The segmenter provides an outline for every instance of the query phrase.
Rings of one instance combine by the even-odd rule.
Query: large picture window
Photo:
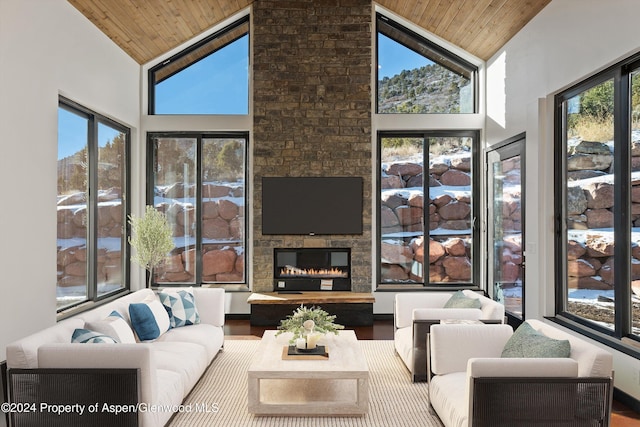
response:
[[[478,164],[477,155],[478,131],[431,131],[401,133],[393,132],[381,132],[378,138],[380,166],[378,207],[379,229],[379,281],[382,285],[427,286],[454,285],[468,287],[479,286],[478,251],[478,228],[475,223],[478,216],[477,178]]]
[[[217,114],[244,115],[248,114],[249,88],[249,18],[245,17],[168,59],[149,70],[149,114],[183,114],[202,115]]]
[[[148,200],[159,210],[165,213],[173,227],[175,247],[167,259],[154,272],[153,284],[246,284],[245,260],[246,252],[246,162],[249,136],[245,133],[221,134],[185,134],[181,133],[153,134],[149,136],[149,156],[152,165],[148,178],[149,185]]]
[[[60,99],[58,113],[57,246],[57,306],[59,310],[87,301],[94,301],[124,290],[128,285],[128,258],[126,234],[126,220],[128,209],[126,204],[128,159],[130,133],[129,129],[66,99]]]
[[[640,104],[640,57],[634,57],[608,69],[556,96],[556,113],[557,193],[557,227],[558,275],[558,316],[569,318],[584,326],[621,340],[640,339],[640,117],[638,113]]]
[[[438,113],[451,114],[476,112],[477,67],[467,61],[379,13],[376,20],[377,28],[377,99],[376,108],[378,114],[393,113],[407,114],[418,113]]]

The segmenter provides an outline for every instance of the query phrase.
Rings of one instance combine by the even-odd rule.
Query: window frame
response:
[[[461,289],[484,290],[481,281],[481,231],[479,221],[481,209],[480,144],[480,130],[474,129],[445,129],[441,130],[431,129],[429,130],[406,130],[402,131],[378,130],[376,138],[377,160],[376,183],[377,192],[376,199],[376,231],[377,235],[376,244],[376,263],[377,291],[449,291],[453,289]],[[472,272],[470,285],[463,282],[448,282],[433,284],[429,283],[429,263],[425,262],[423,266],[424,281],[420,283],[381,282],[382,274],[381,250],[382,240],[382,224],[380,213],[382,204],[381,199],[382,148],[382,138],[421,138],[425,140],[442,137],[467,137],[472,139],[471,165],[472,169],[471,184],[471,197],[472,203],[471,218],[472,259],[471,257]],[[429,182],[426,178],[423,182],[423,211],[428,213],[429,187]],[[428,253],[429,223],[429,214],[423,214],[423,234],[425,239],[426,253]],[[429,157],[429,145],[423,145],[423,165],[428,165]]]
[[[400,32],[405,36],[412,39],[418,45],[422,48],[443,60],[469,72],[472,86],[472,111],[468,113],[443,113],[458,115],[477,114],[479,110],[479,67],[423,36],[392,19],[380,12],[376,12],[375,19],[375,36],[376,40],[375,59],[375,80],[374,103],[375,114],[404,114],[402,113],[379,113],[378,109],[379,105],[379,47],[377,42],[379,34],[382,34],[403,46],[443,67],[451,70],[452,68],[427,56],[406,44],[392,37],[381,32],[380,27],[381,22]],[[427,115],[434,114],[444,114],[442,113],[422,113]]]
[[[218,30],[181,51],[163,60],[158,64],[149,68],[147,72],[147,85],[148,89],[147,100],[147,114],[152,116],[156,115],[155,110],[156,73],[179,60],[184,59],[195,53],[201,48],[239,27],[246,25],[248,26],[247,35],[249,38],[249,46],[251,46],[250,31],[250,15],[246,15]],[[177,74],[185,69],[221,49],[238,40],[238,37],[203,56],[198,58],[194,61],[190,61],[170,73],[164,80],[172,76]],[[248,107],[248,111],[246,115],[250,114],[251,108],[250,98],[251,98],[250,90],[251,86],[250,81],[251,75],[249,72],[248,91],[249,99],[247,99]],[[221,114],[204,114],[207,115],[224,115],[228,113]],[[175,114],[163,114],[166,115],[177,115]],[[249,61],[251,55],[249,52]]]
[[[632,326],[631,273],[631,160],[631,76],[634,71],[640,71],[640,54],[636,54],[593,75],[554,95],[554,160],[555,168],[554,185],[555,189],[554,212],[555,292],[554,321],[637,359],[640,355],[640,335],[634,335]],[[567,243],[567,226],[566,199],[567,175],[566,120],[567,114],[566,101],[609,80],[613,80],[614,92],[614,132],[613,171],[615,184],[614,203],[614,277],[614,325],[613,329],[602,326],[567,311],[568,300]]]
[[[87,176],[88,182],[87,221],[90,225],[87,229],[87,281],[86,288],[87,294],[84,300],[56,309],[59,318],[66,317],[66,313],[73,313],[86,310],[80,306],[89,303],[105,303],[130,291],[130,246],[128,240],[130,233],[130,226],[127,220],[130,214],[130,205],[128,198],[130,192],[131,160],[131,129],[123,124],[96,112],[78,103],[60,95],[58,99],[58,110],[62,109],[87,118],[87,158],[89,163]],[[121,132],[125,137],[125,153],[123,177],[122,200],[123,227],[121,264],[122,272],[122,288],[98,296],[97,264],[98,250],[98,190],[94,191],[98,182],[98,163],[99,159],[98,140],[98,130],[100,123]]]
[[[229,290],[249,291],[249,272],[247,260],[251,258],[249,252],[250,247],[249,222],[249,173],[250,133],[246,131],[176,131],[158,132],[148,131],[146,141],[146,204],[154,206],[155,186],[154,182],[156,159],[153,140],[159,138],[191,138],[196,140],[197,151],[196,158],[197,169],[195,174],[196,178],[195,208],[196,214],[194,221],[196,229],[196,237],[195,250],[196,254],[195,265],[196,272],[193,283],[184,283],[175,282],[169,283],[152,281],[152,287],[180,287],[184,286],[207,287],[222,287]],[[202,278],[202,249],[203,245],[202,238],[202,155],[202,141],[206,139],[220,139],[223,138],[244,138],[245,142],[244,171],[244,243],[244,282],[225,282],[203,283]],[[149,281],[149,271],[145,272],[146,283]]]

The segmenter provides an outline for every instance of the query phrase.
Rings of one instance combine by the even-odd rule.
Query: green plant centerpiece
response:
[[[149,276],[148,287],[151,287],[154,268],[160,264],[174,247],[173,234],[172,229],[166,217],[167,216],[150,205],[146,207],[144,217],[129,216],[129,223],[132,228],[132,236],[128,238],[130,245],[136,250],[132,256],[132,260],[149,271]]]
[[[298,339],[305,339],[307,348],[314,348],[316,341],[325,334],[330,333],[338,334],[338,331],[344,329],[343,325],[334,323],[336,316],[330,314],[318,307],[313,307],[309,308],[301,304],[294,312],[285,319],[281,320],[276,336],[288,332],[294,334],[288,343],[300,345]]]

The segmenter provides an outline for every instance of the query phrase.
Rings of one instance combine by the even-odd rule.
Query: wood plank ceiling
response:
[[[258,0],[67,0],[129,55],[140,64],[146,63],[187,41]],[[378,0],[378,4],[415,24],[463,49],[481,59],[487,60],[552,0]]]

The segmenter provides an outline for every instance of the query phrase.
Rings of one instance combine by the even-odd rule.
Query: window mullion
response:
[[[87,199],[87,299],[91,301],[95,300],[97,296],[97,269],[98,259],[97,238],[98,188],[98,124],[94,115],[89,116],[87,156],[87,168],[88,172],[87,177],[88,181],[87,190],[88,195]]]
[[[630,159],[631,159],[629,122],[629,75],[622,76],[618,73],[615,78],[614,91],[614,180],[617,190],[614,194],[614,211],[615,225],[614,234],[616,255],[614,260],[615,324],[615,337],[620,338],[630,333],[631,321],[630,291],[631,275],[631,189],[630,181],[631,173]]]
[[[423,286],[428,286],[430,283],[430,264],[429,260],[430,236],[430,212],[429,208],[430,202],[430,197],[429,193],[430,189],[430,182],[427,168],[430,162],[429,138],[427,132],[423,136],[423,166],[424,170],[422,183],[423,189],[423,238],[425,249],[425,256],[423,260]]]
[[[202,204],[203,166],[203,159],[202,155],[203,149],[203,136],[199,135],[197,139],[196,150],[196,168],[197,172],[195,178],[196,178],[195,201],[195,254],[195,282],[199,284],[203,284],[203,262],[202,258],[203,254],[203,248],[202,223],[203,219],[202,210],[203,202]]]

